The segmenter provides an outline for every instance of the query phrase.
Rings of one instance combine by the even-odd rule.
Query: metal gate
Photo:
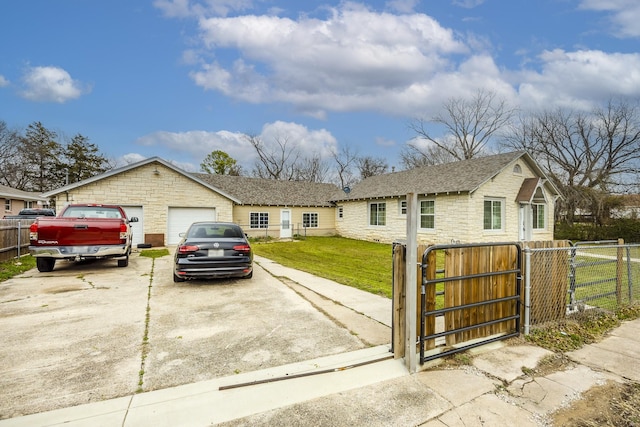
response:
[[[522,274],[522,252],[519,243],[491,243],[436,245],[428,247],[423,253],[420,267],[422,280],[420,300],[420,325],[419,344],[421,365],[430,360],[460,352],[485,344],[519,335],[520,329]]]

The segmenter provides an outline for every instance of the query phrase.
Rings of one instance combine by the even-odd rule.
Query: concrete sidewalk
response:
[[[500,425],[545,426],[551,413],[577,399],[590,388],[610,381],[640,381],[640,372],[635,368],[640,352],[640,319],[623,324],[602,341],[567,354],[575,362],[568,369],[532,379],[525,370],[535,368],[540,360],[553,353],[535,346],[494,344],[474,349],[473,365],[449,369],[433,368],[410,376],[401,360],[392,360],[389,345],[381,345],[357,351],[259,371],[247,373],[84,405],[0,421],[0,426],[195,426],[217,425],[230,426],[268,425],[273,426],[413,426],[496,426]],[[386,325],[391,322],[391,301],[383,298],[285,267],[258,257],[256,262],[276,277],[291,280],[312,291]]]

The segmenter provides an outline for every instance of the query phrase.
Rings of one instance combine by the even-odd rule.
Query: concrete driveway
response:
[[[0,284],[0,329],[3,335],[0,350],[0,419],[4,419],[154,390],[272,367],[363,348],[373,343],[364,341],[346,325],[331,316],[308,296],[286,280],[279,280],[257,265],[252,279],[189,282],[176,284],[171,279],[172,255],[153,260],[134,253],[127,268],[118,268],[113,260],[79,263],[59,262],[52,273],[40,273],[35,269]]]

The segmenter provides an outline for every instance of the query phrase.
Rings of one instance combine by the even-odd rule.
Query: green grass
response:
[[[140,256],[142,256],[152,258],[157,258],[169,255],[169,250],[165,248],[161,249],[155,249],[143,250],[140,252]]]
[[[22,257],[18,260],[19,259],[14,259],[3,262],[0,263],[0,282],[7,280],[13,277],[31,269],[35,267],[36,263],[34,257],[28,255]]]
[[[283,265],[303,271],[369,292],[391,298],[392,294],[392,245],[335,237],[307,237],[303,240],[298,240],[283,242],[253,242],[252,247],[256,255],[270,259]]]

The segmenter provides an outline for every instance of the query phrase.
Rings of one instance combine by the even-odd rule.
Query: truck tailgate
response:
[[[38,243],[47,245],[48,244],[60,246],[97,245],[114,245],[122,243],[120,236],[120,228],[123,223],[123,219],[111,218],[40,218],[38,222]]]

